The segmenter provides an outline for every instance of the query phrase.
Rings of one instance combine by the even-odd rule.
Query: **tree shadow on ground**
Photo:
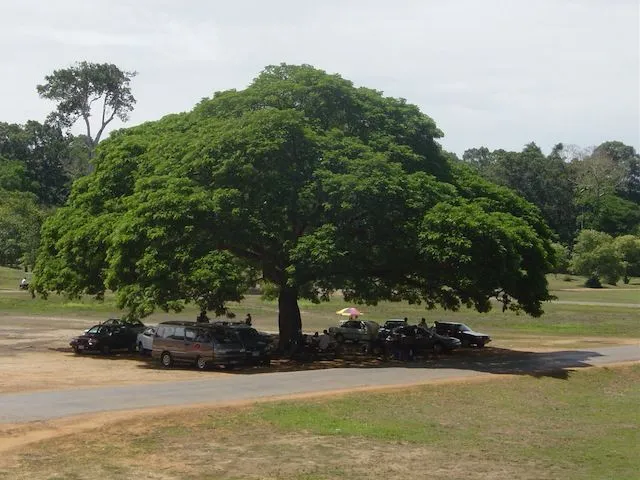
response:
[[[387,368],[446,369],[467,370],[471,372],[481,372],[502,375],[526,375],[536,377],[548,377],[567,380],[573,369],[592,366],[590,359],[603,356],[597,352],[584,350],[567,350],[548,352],[534,352],[513,350],[501,348],[485,348],[483,349],[463,349],[447,354],[419,357],[412,361],[390,360],[360,353],[345,353],[340,358],[311,360],[304,362],[287,359],[273,359],[270,366],[225,368],[221,367],[211,368],[211,371],[223,371],[236,375],[251,375],[267,373],[354,368],[364,369]],[[125,354],[106,357],[96,357],[112,360],[133,360],[139,362],[140,369],[164,369],[159,364],[149,358]],[[174,369],[192,370],[194,366],[185,364],[172,367]]]

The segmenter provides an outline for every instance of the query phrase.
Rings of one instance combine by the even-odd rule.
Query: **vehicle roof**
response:
[[[458,322],[445,322],[437,321],[434,323],[438,324],[447,325],[463,325],[462,323]]]
[[[209,324],[199,322],[191,321],[179,321],[175,320],[173,321],[169,321],[161,322],[157,325],[160,326],[166,325],[171,326],[194,326],[196,325],[201,326],[205,326]]]

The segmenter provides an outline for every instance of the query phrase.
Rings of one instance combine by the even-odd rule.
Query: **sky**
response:
[[[547,153],[558,142],[586,147],[615,139],[640,149],[640,0],[242,0],[0,0],[0,43],[2,50],[0,85],[0,122],[23,123],[29,119],[43,120],[55,105],[38,97],[36,87],[48,73],[82,60],[114,63],[122,69],[138,71],[131,88],[138,102],[127,126],[159,118],[166,114],[190,110],[199,100],[221,90],[246,87],[266,65],[282,63],[309,64],[392,96],[405,98],[435,120],[445,136],[440,140],[445,149],[461,154],[465,149],[480,146],[518,150],[533,140]]]

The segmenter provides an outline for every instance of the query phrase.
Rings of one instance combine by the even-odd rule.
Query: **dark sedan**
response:
[[[134,353],[136,346],[136,339],[137,335],[135,331],[119,325],[105,325],[104,324],[94,326],[89,329],[83,334],[71,340],[70,345],[77,354],[89,351],[98,351],[104,354],[108,354],[115,350],[127,350]]]
[[[485,334],[473,331],[470,327],[462,323],[446,322],[435,322],[435,327],[436,333],[457,338],[461,341],[463,347],[476,346],[481,348],[491,341],[491,337]]]

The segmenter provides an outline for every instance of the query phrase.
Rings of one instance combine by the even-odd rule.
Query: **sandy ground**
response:
[[[130,354],[118,354],[106,357],[96,354],[76,355],[71,352],[68,343],[70,338],[94,324],[95,320],[54,317],[4,316],[0,317],[0,393],[95,387],[99,386],[165,382],[199,379],[203,376],[227,375],[222,371],[201,372],[187,368],[164,370],[150,359]],[[529,351],[550,351],[554,350],[635,344],[639,344],[640,340],[636,339],[603,337],[573,337],[524,336],[499,339],[492,343],[492,347]],[[285,367],[276,365],[269,370],[273,371]]]

